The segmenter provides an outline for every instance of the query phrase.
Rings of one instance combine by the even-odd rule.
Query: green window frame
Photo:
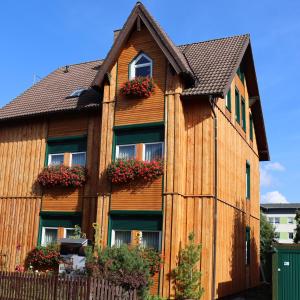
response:
[[[39,232],[38,235],[38,245],[41,245],[42,239],[42,231],[43,227],[51,227],[56,228],[60,227],[67,228],[75,228],[75,224],[81,226],[82,218],[82,214],[78,212],[40,212]]]
[[[246,265],[248,265],[250,264],[251,254],[251,231],[249,226],[246,226],[245,239],[245,261]]]
[[[241,103],[242,119],[242,127],[245,132],[246,132],[246,107],[245,100],[242,96],[241,99]]]
[[[60,154],[69,152],[72,153],[86,152],[87,150],[87,134],[82,136],[65,137],[59,138],[49,138],[47,141],[46,149],[45,166],[49,165],[48,164],[49,155],[52,154]]]
[[[249,161],[247,161],[246,164],[246,199],[249,200],[250,200],[251,192],[250,193],[251,189],[251,170]]]
[[[249,119],[250,133],[250,140],[253,141],[253,118],[251,112],[249,115]]]
[[[231,112],[231,88],[230,88],[226,95],[225,99],[225,103],[226,107],[228,110],[229,111]]]
[[[236,121],[240,124],[240,94],[238,89],[236,87],[235,92],[235,117]]]
[[[237,71],[237,74],[243,84],[244,84],[245,75],[243,69],[242,65],[241,67],[240,65]]]

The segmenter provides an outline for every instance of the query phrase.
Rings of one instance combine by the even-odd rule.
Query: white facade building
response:
[[[261,210],[266,216],[269,222],[274,225],[275,229],[276,238],[279,243],[293,243],[294,233],[295,235],[296,224],[294,219],[296,214],[296,210],[300,210],[300,203],[290,203],[286,204],[261,204]]]

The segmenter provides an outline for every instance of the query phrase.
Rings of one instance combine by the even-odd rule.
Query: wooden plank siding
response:
[[[39,216],[41,201],[41,197],[0,197],[0,228],[1,232],[0,239],[0,270],[8,270],[13,271],[17,264],[23,264],[27,253],[36,245],[38,237]]]
[[[166,63],[166,59],[162,52],[144,25],[143,24],[140,31],[133,31],[128,41],[124,47],[118,59],[117,82],[117,99],[115,115],[115,126],[122,125],[147,123],[164,121],[164,99],[165,83]],[[141,51],[148,55],[153,61],[153,78],[155,85],[155,93],[146,99],[133,99],[124,97],[119,93],[119,89],[128,79],[128,67],[130,63]]]
[[[18,121],[13,124],[9,123],[0,129],[0,231],[4,233],[0,238],[0,253],[8,254],[4,267],[9,270],[14,270],[17,261],[22,264],[27,252],[37,244],[38,238],[39,215],[40,211],[53,212],[82,212],[82,229],[89,238],[93,237],[92,223],[96,221],[96,208],[97,202],[99,154],[100,132],[100,121],[101,117],[98,112],[88,114],[68,115],[62,118],[58,117],[41,120],[32,120],[28,122]],[[36,183],[37,176],[43,168],[45,163],[46,143],[48,138],[58,138],[88,134],[87,156],[88,182],[82,190],[64,190],[59,188],[43,189]],[[16,250],[19,244],[22,250]]]

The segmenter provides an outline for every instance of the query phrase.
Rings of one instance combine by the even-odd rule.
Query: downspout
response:
[[[213,225],[213,241],[212,264],[212,285],[211,290],[212,300],[215,300],[215,296],[216,274],[216,254],[217,234],[217,223],[218,209],[217,205],[218,197],[217,193],[218,191],[218,135],[217,131],[218,127],[217,117],[215,109],[216,103],[216,98],[212,96],[209,96],[209,103],[211,107],[213,113],[214,123],[214,202]]]

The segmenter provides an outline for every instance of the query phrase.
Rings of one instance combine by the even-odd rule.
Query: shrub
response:
[[[187,246],[179,251],[178,260],[177,266],[172,273],[176,289],[176,299],[200,299],[203,293],[203,289],[200,284],[201,272],[199,271],[197,266],[200,260],[201,249],[201,245],[196,245],[194,242],[194,234],[190,232],[189,237],[189,242]]]
[[[27,269],[31,269],[32,270],[41,272],[58,271],[59,264],[61,260],[60,254],[57,245],[49,245],[45,247],[43,246],[39,246],[32,250],[28,255],[26,259],[26,265]]]
[[[107,169],[107,173],[108,177],[112,183],[117,184],[127,183],[136,180],[140,180],[148,182],[152,181],[157,178],[163,174],[163,161],[159,160],[147,161],[141,161],[133,159],[127,160],[118,159],[110,164]]]
[[[151,96],[151,95],[154,91],[154,84],[152,78],[146,77],[138,77],[136,78],[131,80],[124,83],[120,89],[120,93],[123,95],[127,96],[131,96],[135,98],[147,98]]]
[[[109,247],[102,249],[98,249],[97,257],[95,257],[92,261],[89,254],[89,261],[87,265],[88,272],[90,275],[100,277],[109,281],[116,285],[119,285],[128,290],[137,289],[140,295],[144,298],[152,282],[151,278],[158,269],[161,262],[160,255],[155,250],[145,249],[138,247],[130,247],[126,245],[122,245],[121,247]]]
[[[84,185],[87,179],[87,172],[85,167],[79,166],[69,167],[62,165],[57,166],[49,166],[44,168],[42,172],[38,175],[37,182],[44,187],[53,187],[57,186],[66,187],[80,187]]]

